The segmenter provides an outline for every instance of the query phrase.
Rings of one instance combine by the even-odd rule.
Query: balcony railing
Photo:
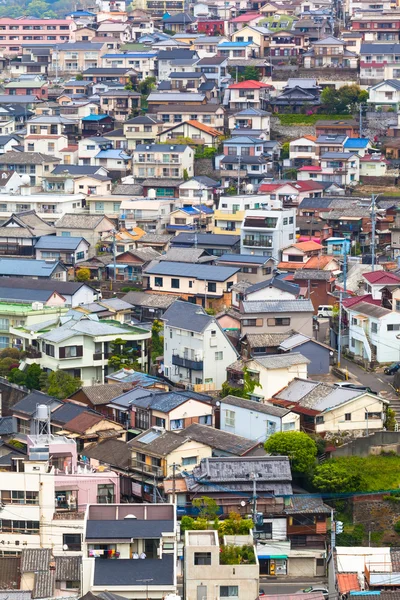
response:
[[[182,357],[178,355],[173,355],[172,358],[172,364],[177,366],[181,366],[192,370],[202,371],[203,369],[203,361],[201,360],[194,360],[184,357]]]
[[[114,495],[99,495],[101,496],[97,496],[97,503],[100,504],[112,504],[116,502],[116,496]]]
[[[111,353],[107,352],[101,353],[103,352],[93,353],[93,360],[98,360],[107,359],[110,357]]]
[[[145,474],[149,474],[153,476],[159,477],[163,477],[163,472],[161,467],[160,467],[145,463],[136,459],[132,459],[132,461],[131,465],[133,470],[139,471]]]
[[[244,238],[243,243],[243,244],[247,246],[262,247],[272,248],[272,245],[271,240],[265,239],[257,239],[257,240],[249,238]]]
[[[26,357],[32,359],[38,359],[42,357],[42,353],[37,349],[32,347],[30,347],[26,349]]]

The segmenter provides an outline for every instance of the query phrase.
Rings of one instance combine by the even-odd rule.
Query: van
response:
[[[328,318],[333,316],[333,307],[330,305],[320,305],[319,307],[318,305],[317,315],[319,318],[324,317]]]

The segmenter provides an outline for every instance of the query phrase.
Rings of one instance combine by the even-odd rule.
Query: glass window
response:
[[[163,278],[161,277],[155,277],[155,281],[154,283],[155,287],[163,287]]]
[[[171,281],[171,287],[175,289],[179,289],[180,285],[180,280],[175,278],[172,278]]]
[[[194,565],[211,565],[211,552],[195,552],[194,555]],[[186,464],[183,461],[186,459],[182,459],[182,464]],[[190,464],[192,463],[187,463]]]
[[[238,586],[220,586],[220,597],[238,597]]]
[[[81,535],[79,534],[63,534],[63,546],[68,546],[68,551],[81,551]]]
[[[205,415],[199,417],[199,424],[206,425],[212,425],[212,415]]]
[[[183,419],[174,419],[176,420],[171,420],[170,425],[171,423],[171,430],[174,430],[183,429]]]
[[[221,351],[217,351],[219,352],[215,352],[215,358],[216,362],[218,360],[223,360],[223,352]]]

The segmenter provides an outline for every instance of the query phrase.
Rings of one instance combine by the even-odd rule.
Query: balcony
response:
[[[177,366],[181,366],[192,370],[201,371],[203,370],[203,361],[201,360],[192,360],[188,358],[184,357],[180,357],[179,355],[172,355],[172,364]]]
[[[152,476],[159,477],[164,477],[162,468],[154,465],[145,463],[136,459],[132,459],[132,463],[131,465],[133,470],[139,471],[143,474],[148,474]]]
[[[107,359],[110,357],[111,353],[107,352],[101,353],[103,352],[93,353],[93,360],[98,360]]]
[[[28,347],[26,350],[26,357],[32,359],[39,359],[42,357],[42,353],[37,349],[32,347]]]
[[[265,238],[267,239],[253,239],[244,237],[243,243],[245,246],[254,247],[259,247],[272,248],[272,240]]]

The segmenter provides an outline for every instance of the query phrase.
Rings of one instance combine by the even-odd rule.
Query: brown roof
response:
[[[84,412],[79,415],[75,417],[65,424],[64,428],[69,431],[79,433],[85,433],[88,429],[105,419],[104,415],[99,415],[88,412]]]
[[[0,562],[0,590],[8,590],[19,589],[20,585],[20,569],[21,557],[12,558],[14,557],[1,557]]]
[[[125,384],[116,383],[114,384],[102,384],[91,386],[85,386],[83,387],[70,397],[73,398],[77,396],[82,392],[90,402],[94,405],[102,405],[107,404],[114,399],[129,389],[129,387]]]
[[[129,468],[131,461],[131,451],[125,442],[113,439],[107,439],[94,444],[85,449],[85,456],[95,459],[104,464],[110,465],[112,467],[117,467],[121,469],[125,469]]]

